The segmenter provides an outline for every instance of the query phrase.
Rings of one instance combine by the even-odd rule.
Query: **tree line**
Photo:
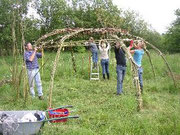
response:
[[[23,49],[23,45],[22,38],[26,41],[32,42],[36,40],[41,36],[55,29],[68,28],[98,28],[107,27],[120,28],[128,31],[130,33],[142,37],[149,42],[155,45],[159,48],[165,51],[170,52],[180,52],[180,9],[177,9],[175,13],[177,18],[171,25],[168,29],[167,33],[162,35],[152,28],[150,24],[146,23],[140,15],[132,10],[124,10],[120,9],[115,5],[113,4],[112,0],[22,0],[0,0],[0,46],[0,55],[10,55],[13,48],[13,42],[16,42],[16,46],[22,53]],[[31,7],[38,13],[33,16],[29,17],[27,15]],[[15,37],[13,41],[13,29]]]

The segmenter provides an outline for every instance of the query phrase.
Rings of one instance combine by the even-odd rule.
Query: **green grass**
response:
[[[151,52],[152,59],[156,70],[156,78],[154,78],[151,69],[147,56],[145,55],[143,59],[143,65],[144,71],[143,75],[144,79],[144,87],[143,102],[144,108],[142,112],[137,112],[137,104],[135,94],[135,89],[133,85],[132,76],[130,69],[129,62],[128,65],[127,72],[124,83],[124,95],[120,96],[116,96],[116,71],[115,69],[116,65],[114,57],[114,53],[111,53],[110,64],[110,80],[102,81],[102,74],[100,81],[89,81],[88,71],[89,67],[88,53],[77,53],[75,54],[77,73],[74,73],[71,60],[71,54],[66,52],[62,52],[55,76],[55,80],[53,92],[53,97],[52,104],[54,108],[63,105],[73,105],[75,110],[77,110],[70,115],[74,115],[78,114],[81,118],[77,119],[72,119],[65,123],[54,123],[50,124],[46,123],[42,129],[41,134],[46,135],[54,134],[71,135],[110,135],[108,134],[117,135],[121,134],[130,135],[180,135],[180,94],[179,90],[180,80],[177,80],[178,88],[174,88],[172,80],[167,76],[167,69],[161,58],[153,52]],[[25,105],[23,97],[17,100],[15,98],[15,92],[12,86],[7,84],[0,88],[0,92],[1,96],[0,101],[0,110],[46,110],[47,108],[51,72],[53,65],[53,61],[55,57],[56,53],[45,53],[45,62],[48,57],[48,60],[44,67],[43,75],[41,72],[45,100],[41,101],[36,98],[36,99],[31,100],[30,96],[26,104]],[[175,54],[173,55],[167,55],[166,57],[171,66],[173,72],[180,75],[180,54]],[[10,76],[9,68],[12,64],[12,57],[6,57],[8,58],[0,58],[0,64],[4,59],[9,65],[1,65],[0,72],[1,76],[0,79],[3,79],[3,77]]]

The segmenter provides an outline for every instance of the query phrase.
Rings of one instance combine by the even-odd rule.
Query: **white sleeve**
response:
[[[108,47],[107,45],[107,50],[111,49],[110,48],[110,44],[108,43],[107,43]]]
[[[99,45],[99,50],[102,51],[102,48],[100,44]]]

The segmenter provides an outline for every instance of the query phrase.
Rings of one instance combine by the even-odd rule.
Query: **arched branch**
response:
[[[154,66],[151,59],[150,53],[145,47],[144,50],[146,53],[149,59],[149,61],[151,65],[154,77],[156,77],[155,70],[154,71]]]
[[[175,87],[176,87],[176,82],[173,74],[171,68],[166,59],[164,56],[164,54],[157,48],[153,45],[149,43],[146,41],[145,42],[145,43],[150,45],[153,49],[157,51],[162,58],[168,69],[170,73],[172,79]]]

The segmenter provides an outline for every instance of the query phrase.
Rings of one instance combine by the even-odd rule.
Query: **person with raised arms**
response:
[[[30,91],[30,93],[34,99],[35,95],[34,88],[34,80],[35,82],[37,87],[38,95],[39,99],[42,100],[43,100],[42,84],[41,81],[39,70],[38,58],[41,58],[42,56],[42,54],[37,52],[38,48],[36,46],[33,50],[32,44],[30,42],[26,44],[25,43],[25,48],[26,50],[24,54],[24,58],[26,65],[28,76]]]
[[[129,49],[130,53],[133,54],[133,58],[135,62],[138,67],[138,71],[139,81],[140,85],[141,93],[143,93],[143,75],[142,77],[143,72],[142,63],[142,59],[144,54],[144,50],[143,49],[145,45],[146,44],[142,41],[137,41],[137,43],[135,44],[132,45],[134,46],[130,46]],[[135,49],[132,49],[133,48]]]
[[[101,40],[100,39],[99,46],[100,56],[102,69],[103,79],[105,79],[105,74],[107,74],[107,79],[111,78],[109,76],[109,57],[108,53],[110,46],[110,45],[107,41]]]
[[[126,61],[125,52],[122,47],[121,48],[120,42],[117,41],[115,47],[115,51],[114,49],[115,53],[115,56],[117,65],[116,65],[117,81],[117,95],[121,95],[123,92],[123,83],[126,72]]]

